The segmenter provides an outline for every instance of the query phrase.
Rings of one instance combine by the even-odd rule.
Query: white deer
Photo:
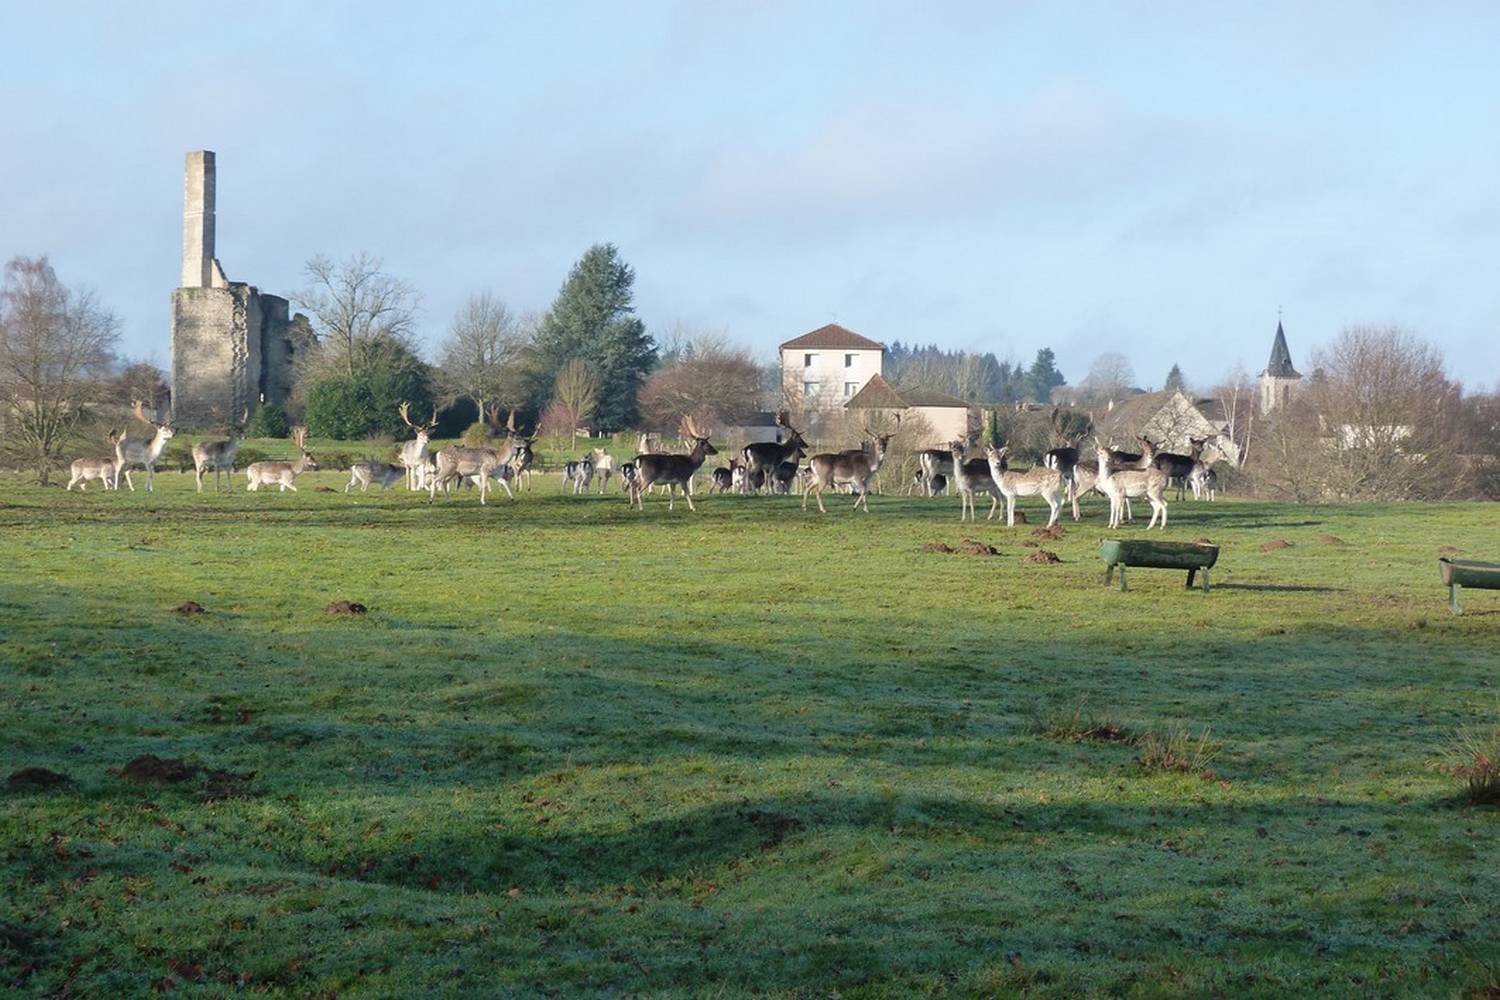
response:
[[[115,489],[114,479],[115,461],[111,458],[80,458],[71,463],[69,481],[66,488],[69,492],[76,484],[81,491],[86,491],[88,481],[97,479],[101,481],[105,490]],[[108,440],[112,446],[117,443],[118,433],[111,431],[108,435]]]
[[[292,439],[299,449],[300,455],[296,462],[278,461],[264,461],[251,464],[246,469],[249,491],[257,491],[261,485],[279,485],[281,493],[289,489],[296,491],[294,480],[305,471],[318,469],[315,459],[305,448],[307,432],[305,427],[299,426],[292,429]]]
[[[117,438],[115,445],[115,463],[113,486],[117,490],[120,475],[123,471],[129,490],[135,491],[129,470],[132,465],[142,465],[146,471],[146,490],[154,493],[154,468],[175,431],[170,422],[158,424],[145,415],[142,401],[136,399],[133,403],[133,412],[138,420],[152,428],[151,436],[131,437],[127,431]]]
[[[435,405],[428,423],[420,426],[412,423],[409,412],[409,403],[403,401],[398,408],[401,418],[406,425],[416,431],[416,438],[412,441],[403,443],[400,450],[400,459],[406,471],[408,490],[419,490],[426,487],[426,474],[431,432],[436,429],[437,423]]]

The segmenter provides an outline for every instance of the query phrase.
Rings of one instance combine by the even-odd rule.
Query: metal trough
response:
[[[1127,590],[1126,567],[1156,568],[1186,570],[1186,588],[1192,588],[1197,574],[1202,571],[1201,589],[1206,593],[1210,590],[1209,569],[1216,564],[1220,548],[1213,544],[1134,539],[1106,539],[1101,542],[1100,554],[1106,565],[1104,584],[1109,585],[1117,566],[1119,570],[1120,591]]]
[[[1461,587],[1469,587],[1477,589],[1500,589],[1500,564],[1475,561],[1440,558],[1439,565],[1442,581],[1448,587],[1450,609],[1454,615],[1461,614],[1458,596],[1458,592]]]

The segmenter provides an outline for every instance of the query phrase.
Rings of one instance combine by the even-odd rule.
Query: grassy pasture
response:
[[[1181,573],[1133,570],[1128,594],[1101,586],[1102,503],[1054,542],[1060,565],[1023,564],[1032,527],[959,526],[956,501],[875,497],[871,514],[800,512],[795,498],[704,498],[697,516],[649,498],[643,515],[619,498],[560,496],[555,474],[518,501],[427,503],[403,491],[343,496],[344,472],[305,475],[296,494],[193,494],[191,474],[160,474],[157,493],[72,494],[0,481],[0,771],[45,766],[75,779],[61,790],[0,789],[0,986],[18,993],[223,995],[242,989],[289,995],[1051,995],[1450,995],[1500,986],[1500,810],[1470,805],[1434,764],[1456,727],[1497,722],[1500,592],[1466,593],[1466,616],[1450,618],[1434,564],[1440,546],[1500,558],[1500,508],[1478,504],[1302,507],[1233,501],[1173,504],[1167,537],[1224,545],[1212,595],[1184,591]],[[244,776],[137,786],[110,772],[146,752]],[[998,547],[995,558],[922,551],[968,536]],[[1186,770],[1142,767],[1167,747],[1187,754]],[[369,605],[360,618],[324,614],[334,598]],[[169,610],[191,598],[209,612],[189,619]]]

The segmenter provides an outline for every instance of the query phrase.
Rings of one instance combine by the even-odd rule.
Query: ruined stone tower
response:
[[[292,389],[294,356],[312,342],[312,331],[304,315],[291,316],[287,299],[263,293],[248,283],[229,281],[215,255],[216,223],[216,165],[213,151],[193,151],[187,155],[184,195],[182,285],[172,293],[172,404],[174,421],[184,428],[209,428],[237,419],[243,411],[252,413],[263,400],[284,405]]]

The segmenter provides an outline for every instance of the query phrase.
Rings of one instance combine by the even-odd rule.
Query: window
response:
[[[858,383],[854,382],[844,382],[844,397],[847,399],[853,396],[858,389]]]
[[[814,366],[818,355],[814,353],[806,353],[804,356],[804,367],[810,367]]]
[[[803,384],[803,393],[805,398],[812,398],[818,395],[819,391],[819,383],[815,381],[805,381]]]
[[[844,367],[848,368],[853,367],[855,356],[853,353],[846,353],[844,356]]]

